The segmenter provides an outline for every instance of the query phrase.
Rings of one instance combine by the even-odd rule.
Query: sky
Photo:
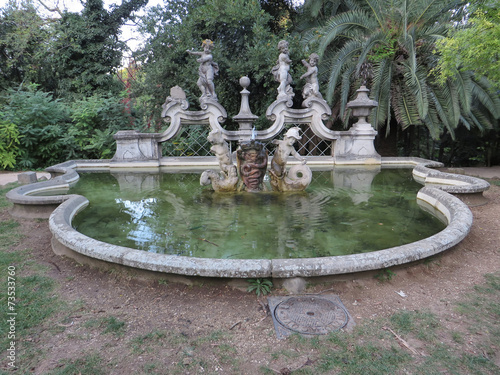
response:
[[[62,11],[66,10],[70,12],[79,12],[83,9],[80,0],[41,0],[48,8],[57,7]],[[136,27],[130,23],[122,27],[122,34],[120,39],[126,41],[129,46],[132,50],[136,50],[143,40],[142,39],[140,34],[135,31]],[[149,1],[146,7],[149,7],[161,4],[169,0],[149,0]],[[43,8],[37,0],[32,1],[42,14],[51,14]],[[121,4],[122,0],[104,0],[105,7],[108,7],[113,4]],[[0,0],[0,8],[3,8],[8,2],[8,0]]]
[[[140,34],[136,32],[136,27],[130,23],[123,26],[121,30],[122,32],[120,39],[127,42],[128,45],[132,51],[136,51],[143,41],[144,41]],[[41,0],[48,8],[57,7],[61,10],[66,10],[72,12],[79,12],[83,9],[80,0]],[[167,0],[149,0],[149,1],[146,7],[152,7],[169,1]],[[50,14],[40,4],[38,0],[32,0],[42,14]],[[108,7],[113,4],[121,4],[123,0],[103,0],[106,7]],[[4,7],[8,2],[8,0],[0,0],[0,8]],[[301,4],[304,0],[295,0],[295,3]],[[145,12],[142,9],[138,14]]]

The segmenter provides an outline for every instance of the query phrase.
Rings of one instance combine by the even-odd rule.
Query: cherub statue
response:
[[[306,163],[306,159],[300,156],[293,146],[296,141],[301,139],[298,127],[293,127],[287,131],[283,140],[274,140],[273,143],[277,145],[271,162],[271,166],[269,172],[272,189],[276,191],[297,191],[304,190],[310,184],[312,177],[312,173],[309,167],[305,165]],[[294,165],[287,173],[286,169],[287,159],[290,154],[303,163],[300,165]]]
[[[215,191],[223,192],[234,191],[237,189],[238,178],[237,167],[231,163],[231,155],[229,149],[228,144],[224,139],[221,132],[218,130],[214,130],[209,133],[207,138],[212,144],[210,151],[214,153],[218,160],[221,172],[217,172],[213,170],[208,170],[203,172],[200,178],[200,183],[202,186],[211,185]]]
[[[303,65],[308,69],[299,79],[306,79],[306,83],[303,89],[303,98],[306,99],[312,96],[322,99],[322,96],[319,90],[319,85],[317,76],[318,72],[317,64],[319,60],[319,56],[315,53],[312,53],[309,57],[309,62],[305,60],[302,60]]]
[[[283,140],[273,140],[273,143],[277,145],[271,163],[271,172],[277,177],[282,177],[284,174],[288,156],[291,155],[304,164],[306,163],[306,159],[299,155],[293,146],[296,141],[301,139],[298,127],[292,127],[287,131]]]
[[[201,52],[194,51],[188,50],[186,52],[193,55],[201,56],[196,61],[200,63],[199,70],[199,77],[197,84],[203,94],[200,98],[200,102],[206,99],[211,99],[217,101],[217,96],[215,92],[214,80],[214,76],[218,74],[219,69],[218,64],[213,61],[213,57],[211,51],[215,45],[211,40],[207,39],[202,42],[203,51]]]
[[[233,165],[231,161],[231,155],[229,149],[228,143],[224,139],[221,132],[218,130],[213,130],[208,135],[207,139],[212,145],[210,151],[215,154],[219,163],[220,168],[224,173],[228,173],[229,167]]]
[[[278,89],[278,98],[285,96],[292,98],[294,95],[292,87],[290,85],[292,82],[292,78],[289,73],[290,65],[292,62],[289,56],[289,45],[287,41],[281,40],[278,44],[278,48],[280,52],[277,63],[272,69],[272,72],[276,81],[280,83]]]

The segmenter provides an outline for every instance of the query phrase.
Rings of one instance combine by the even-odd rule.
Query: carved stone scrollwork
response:
[[[161,115],[166,122],[170,122],[170,126],[160,135],[159,142],[163,142],[176,136],[181,129],[181,125],[209,125],[212,130],[219,130],[222,134],[226,131],[219,125],[227,119],[227,112],[217,101],[210,99],[205,99],[201,104],[202,111],[188,111],[189,106],[184,91],[177,86],[171,89],[171,94],[163,105],[163,110]]]

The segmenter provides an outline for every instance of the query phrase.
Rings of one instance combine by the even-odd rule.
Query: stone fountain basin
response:
[[[15,216],[32,217],[46,217],[53,208],[49,218],[49,227],[53,235],[52,248],[56,254],[69,256],[83,262],[88,258],[148,271],[179,275],[224,278],[273,278],[316,277],[360,272],[385,268],[415,261],[440,253],[454,246],[466,237],[472,225],[473,217],[468,206],[452,194],[481,194],[490,187],[486,181],[473,177],[439,172],[428,167],[440,167],[439,163],[417,158],[382,158],[382,167],[413,166],[413,177],[426,185],[417,193],[417,200],[422,207],[432,211],[446,222],[446,228],[437,234],[416,242],[373,252],[331,257],[291,259],[223,259],[199,258],[151,253],[140,250],[114,245],[93,239],[80,233],[73,228],[71,223],[76,214],[85,208],[89,202],[85,197],[78,195],[56,195],[66,190],[79,179],[76,170],[107,170],[118,167],[109,161],[70,161],[47,169],[54,177],[48,181],[19,187],[7,193],[7,199],[14,203],[11,213]],[[159,167],[142,163],[140,167]],[[204,163],[198,159],[194,163]],[[42,193],[46,196],[33,195]],[[127,167],[135,167],[132,163]]]

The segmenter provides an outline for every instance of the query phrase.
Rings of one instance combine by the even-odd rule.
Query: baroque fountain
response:
[[[267,108],[266,115],[271,124],[266,130],[256,130],[253,125],[257,117],[249,110],[250,80],[246,77],[239,79],[242,87],[240,112],[232,118],[238,123],[238,130],[226,130],[221,124],[229,117],[217,98],[214,81],[218,68],[212,57],[213,42],[205,39],[202,51],[186,51],[191,55],[195,55],[199,64],[200,111],[190,111],[185,92],[178,86],[172,88],[163,106],[162,116],[169,127],[161,133],[142,133],[135,131],[120,131],[115,136],[117,151],[111,160],[72,160],[46,169],[52,174],[51,180],[18,187],[8,193],[7,198],[14,203],[11,213],[16,216],[49,218],[54,253],[72,257],[81,262],[107,267],[125,267],[163,273],[165,277],[178,275],[235,278],[272,277],[278,279],[335,275],[384,268],[423,259],[453,247],[467,235],[472,224],[472,214],[466,204],[452,194],[480,194],[490,186],[485,181],[471,177],[441,173],[432,167],[441,167],[440,163],[416,158],[381,158],[374,146],[376,132],[367,120],[376,103],[368,97],[369,90],[363,86],[357,92],[357,97],[347,104],[358,121],[347,131],[333,131],[324,124],[331,114],[330,108],[320,93],[317,76],[318,55],[314,54],[302,62],[307,71],[299,78],[304,81],[302,109],[292,108],[293,93],[288,42],[282,41],[278,44],[279,56],[272,72],[278,85],[276,100]],[[209,225],[206,221],[198,225],[186,216],[185,201],[173,193],[184,180],[174,178],[176,171],[201,172],[193,210],[202,212],[210,222],[224,221],[230,211],[236,218],[225,227],[236,226],[243,216],[237,209],[250,212],[259,202],[260,208],[291,206],[282,216],[292,215],[300,224],[277,220],[269,211],[280,211],[274,208],[253,216],[247,227],[253,226],[255,237],[264,236],[264,227],[279,221],[274,233],[277,238],[298,230],[307,214],[321,217],[314,205],[321,200],[327,207],[323,210],[338,216],[335,199],[325,198],[324,191],[346,190],[353,206],[366,205],[373,193],[370,185],[380,170],[390,168],[412,168],[413,179],[424,185],[418,192],[415,200],[422,209],[431,212],[443,222],[442,230],[417,240],[385,248],[335,255],[320,249],[313,255],[294,257],[300,249],[286,258],[280,249],[277,254],[266,258],[267,249],[258,249],[260,242],[255,238],[250,241],[258,257],[204,256],[190,253],[198,242],[220,249],[223,255],[228,247],[242,247],[248,231],[237,232],[236,240],[224,246],[200,235],[188,241],[185,236]],[[80,232],[74,223],[88,211],[90,216],[105,210],[98,202],[89,203],[85,192],[74,193],[81,175],[88,171],[109,172],[113,177],[114,184],[101,190],[113,190],[118,183],[120,195],[112,199],[121,204],[122,211],[106,214],[89,225],[99,228],[105,228],[104,222],[116,222],[126,209],[140,212],[135,236],[141,236],[155,225],[180,236],[168,245],[173,251],[163,252],[157,248],[146,251],[122,244],[119,234],[114,243],[93,238]],[[207,129],[211,156],[162,157],[162,144],[172,142],[188,125]],[[301,154],[294,147],[304,139],[305,130],[329,145],[330,155],[314,156]],[[159,181],[164,178],[174,187],[161,193],[173,211],[161,220],[154,211],[156,200],[149,195],[152,190],[161,190]],[[319,188],[319,193],[313,196],[313,173],[312,169],[327,170],[333,177],[335,188]],[[346,236],[361,238],[363,247],[371,242],[358,222],[349,223],[339,222],[349,229]],[[327,232],[333,230],[333,223],[323,220],[317,230],[326,234],[322,247],[333,247]],[[141,203],[123,198],[132,191],[143,193]],[[297,247],[306,247],[311,240],[308,233],[303,242],[294,242]],[[260,216],[271,216],[267,224],[261,224],[253,218]],[[293,247],[287,237],[282,248]],[[218,233],[220,241],[225,241],[226,233]],[[225,214],[212,211],[221,209]]]

